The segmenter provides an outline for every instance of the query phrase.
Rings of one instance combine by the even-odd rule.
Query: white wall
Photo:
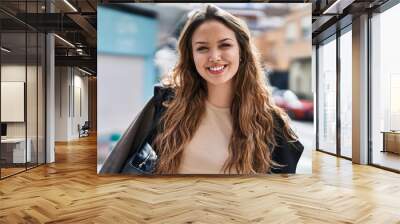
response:
[[[45,125],[44,116],[44,91],[42,68],[34,66],[22,64],[3,64],[1,67],[1,82],[24,82],[26,87],[26,107],[25,105],[21,108],[23,113],[28,117],[21,122],[6,122],[7,126],[7,138],[24,138],[25,134],[29,140],[31,150],[32,160],[34,163],[38,157],[39,159],[39,163],[44,163],[44,123]],[[4,112],[6,110],[13,110],[9,108],[3,107],[0,109]],[[2,95],[3,98],[8,96]],[[40,155],[37,157],[37,152]],[[14,111],[8,111],[12,113]]]
[[[74,81],[73,85],[74,87],[74,93],[72,94],[76,94],[73,96],[74,102],[74,110],[76,112],[71,114],[73,115],[72,124],[71,135],[75,138],[79,137],[78,128],[78,124],[83,125],[85,121],[88,121],[88,78],[86,75],[85,77],[76,74],[77,70],[75,70]],[[80,90],[80,93],[78,93],[78,90]],[[80,74],[82,73],[77,73]],[[80,109],[81,111],[78,110]]]
[[[68,67],[56,67],[55,70],[55,141],[68,141],[68,127],[67,123],[69,114],[68,107],[69,107],[68,102],[69,98],[68,93],[68,86],[70,82],[68,74]]]
[[[78,124],[83,125],[88,119],[88,78],[81,72],[75,68],[69,67],[56,67],[55,98],[55,141],[67,141],[79,138],[78,128]],[[78,105],[82,105],[82,112],[80,113]]]
[[[2,65],[1,70],[1,81],[15,81],[26,82],[25,78],[26,74],[26,68],[27,70],[28,79],[30,85],[36,85],[36,81],[32,81],[31,75],[36,75],[36,67],[30,66],[25,67],[25,65]],[[7,137],[25,137],[25,127],[26,122],[7,122]],[[32,111],[36,111],[36,104],[29,105],[29,104],[35,100],[29,98],[33,96],[36,100],[36,88],[27,88],[27,102],[29,107],[27,115],[28,122],[36,121],[36,113],[32,113]],[[28,138],[30,133],[32,133],[36,128],[36,124],[35,126],[29,123],[28,128]],[[8,108],[2,108],[2,110],[6,110]],[[32,126],[32,130],[31,132],[31,128]]]

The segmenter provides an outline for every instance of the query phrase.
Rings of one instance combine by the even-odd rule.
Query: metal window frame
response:
[[[340,55],[340,45],[341,39],[340,41],[341,36],[348,32],[350,32],[352,23],[350,23],[343,27],[336,26],[337,29],[335,33],[318,42],[316,49],[316,60],[317,58],[316,65],[316,93],[317,91],[316,98],[316,109],[317,107],[316,114],[316,151],[322,152],[331,155],[348,160],[352,161],[352,158],[342,155],[341,150],[341,125],[340,106],[341,102],[340,89],[341,74]],[[320,65],[319,56],[319,50],[320,44],[324,43],[325,44],[331,41],[336,41],[336,86],[336,152],[334,153],[324,150],[319,147],[319,113],[320,108],[319,105],[320,104],[319,99],[320,88],[319,85],[319,63]]]
[[[373,149],[372,126],[372,103],[373,105],[372,98],[373,91],[372,84],[372,27],[372,21],[374,13],[381,14],[395,6],[399,4],[400,0],[389,0],[377,8],[372,11],[368,11],[368,18],[367,23],[368,29],[367,34],[368,32],[367,38],[368,52],[367,56],[368,66],[367,73],[368,87],[367,105],[368,109],[367,113],[368,125],[367,123],[368,141],[368,165],[385,170],[397,173],[400,173],[400,170],[379,164],[373,162]]]
[[[43,149],[44,155],[44,162],[39,164],[39,99],[39,85],[38,81],[39,69],[38,70],[39,62],[39,33],[45,34],[43,37],[42,44],[44,44],[44,51],[42,51],[44,60],[45,67],[42,70],[42,76],[44,80],[46,80],[47,74],[47,41],[46,37],[47,33],[41,32],[25,23],[25,31],[21,33],[25,33],[25,71],[24,98],[25,96],[24,102],[25,136],[25,169],[5,176],[2,175],[2,169],[0,166],[0,180],[3,180],[9,177],[25,172],[29,170],[40,166],[46,164],[47,158],[47,128],[46,130],[47,122],[47,82],[44,82],[45,85],[41,88],[44,88],[44,97],[43,101],[44,105],[44,121],[44,137],[43,135],[44,142]],[[27,81],[28,81],[27,77],[28,53],[27,55],[28,47],[28,30],[33,30],[36,34],[36,94],[37,103],[36,112],[36,138],[37,142],[36,163],[32,166],[28,167],[27,163],[27,122],[28,124],[27,115]],[[0,10],[5,13],[12,18],[20,22],[20,20],[3,10]],[[25,16],[27,16],[27,0],[25,0]],[[36,11],[38,12],[39,6],[38,8],[39,0],[36,0]],[[1,53],[0,55],[0,69],[2,65],[1,62],[2,62]],[[0,46],[1,44],[1,40],[2,32],[0,32]],[[0,82],[1,80],[1,68],[0,70]],[[1,155],[1,143],[0,145],[0,157]],[[46,11],[47,13],[47,6]],[[1,118],[0,121],[1,124]]]
[[[340,48],[339,50],[340,42],[340,36],[346,32],[340,32],[346,30],[347,26],[337,30],[336,33],[329,36],[319,41],[316,45],[316,116],[316,151],[322,152],[327,154],[346,159],[352,161],[352,158],[341,155],[340,136],[341,129],[340,120],[340,85],[340,73]],[[319,148],[319,102],[319,93],[320,89],[319,84],[319,68],[320,64],[319,57],[319,50],[320,44],[326,41],[334,35],[336,35],[335,39],[336,41],[336,49],[337,47],[336,56],[337,60],[336,61],[337,74],[336,87],[337,92],[336,97],[336,113],[337,111],[336,118],[337,125],[336,135],[336,147],[337,145],[336,154],[332,153]],[[368,26],[367,37],[368,45],[367,64],[368,68],[367,70],[368,96],[367,105],[368,109],[367,113],[368,119],[367,130],[368,128],[368,165],[396,173],[400,173],[400,170],[395,169],[377,164],[373,163],[373,153],[372,130],[372,87],[371,83],[372,79],[372,36],[371,21],[373,13],[382,13],[400,3],[400,0],[389,0],[379,7],[373,10],[368,12]],[[352,23],[348,24],[352,26]]]

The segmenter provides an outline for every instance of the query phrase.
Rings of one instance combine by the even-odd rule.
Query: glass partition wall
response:
[[[1,95],[0,104],[1,133],[0,156],[0,179],[18,173],[45,163],[45,49],[45,35],[34,28],[18,20],[11,15],[1,10],[0,11],[0,38],[1,52],[0,63],[1,69],[0,78],[1,84],[0,89]],[[32,13],[39,12],[38,1],[27,3],[22,1],[18,3],[18,7],[26,12]]]
[[[339,62],[340,66],[340,92],[340,105],[339,109],[340,113],[340,155],[347,158],[352,159],[352,38],[351,25],[342,30],[340,38],[340,47],[339,52],[340,58]]]
[[[370,119],[371,123],[370,130],[370,136],[372,144],[370,151],[370,163],[380,167],[400,172],[400,101],[399,97],[400,93],[400,64],[398,61],[398,53],[400,49],[399,41],[400,37],[400,33],[395,28],[400,20],[400,3],[382,12],[373,14],[371,21],[371,76]]]
[[[1,151],[1,178],[26,170],[26,161],[30,162],[31,151],[26,149],[28,145],[26,143],[26,112],[25,108],[26,80],[26,33],[23,31],[19,32],[9,32],[11,33],[1,32],[1,39],[2,53],[1,60],[1,108],[1,126],[2,132],[0,149]]]
[[[334,35],[319,45],[317,53],[318,53],[318,90],[317,94],[318,100],[317,110],[318,116],[318,149],[329,153],[336,154],[336,131],[337,133],[336,124],[336,94],[337,96],[336,87],[336,36]]]
[[[369,85],[368,105],[369,127],[369,154],[368,164],[400,173],[400,101],[398,97],[400,93],[400,66],[397,55],[400,50],[398,42],[400,35],[395,28],[400,20],[400,5],[394,1],[388,1],[373,12],[369,17],[368,47],[369,57]],[[332,154],[349,159],[352,159],[352,52],[352,24],[346,27],[317,45],[317,137],[317,150]]]
[[[335,34],[326,39],[319,44],[317,50],[317,102],[317,150],[339,156],[348,159],[352,159],[352,49],[352,33],[351,24]]]

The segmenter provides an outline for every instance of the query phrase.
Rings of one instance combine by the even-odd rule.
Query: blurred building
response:
[[[296,93],[306,98],[312,98],[311,85],[311,55],[312,49],[310,45],[311,37],[311,20],[310,7],[297,7],[295,8],[291,8],[287,14],[285,14],[282,26],[267,30],[255,36],[255,43],[260,52],[262,60],[267,70],[269,71],[271,84],[277,83],[279,88],[287,88],[292,90]]]

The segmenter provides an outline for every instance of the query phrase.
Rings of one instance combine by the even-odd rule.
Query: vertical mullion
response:
[[[340,115],[341,107],[340,108],[341,99],[340,87],[341,79],[341,74],[340,53],[340,39],[341,33],[339,29],[340,28],[337,28],[336,35],[336,152],[337,156],[341,157],[341,113]]]
[[[316,129],[316,149],[319,149],[319,108],[320,110],[319,103],[319,44],[317,44],[316,47],[316,74],[315,72],[316,78],[315,76],[316,93],[315,97],[316,97],[316,111],[315,115]]]
[[[24,111],[25,129],[25,170],[27,170],[27,150],[28,146],[27,137],[27,126],[28,122],[27,117],[27,83],[28,61],[28,49],[27,51],[28,45],[28,27],[26,23],[25,24],[25,85],[24,92],[25,90],[24,97],[25,95],[24,106]],[[27,0],[25,2],[25,21],[27,21],[27,3],[28,5]]]
[[[44,165],[47,161],[47,114],[47,81],[48,77],[47,66],[47,47],[48,41],[47,39],[49,34],[47,32],[44,32],[44,57],[43,55],[44,61],[44,69],[42,69],[42,83],[44,79],[44,81],[44,128],[44,137],[43,135],[44,141]],[[48,7],[50,3],[49,3],[46,1],[44,2],[45,6],[45,13],[48,13]],[[43,77],[43,72],[44,74],[44,78]]]
[[[39,62],[39,30],[37,30],[36,35],[36,78],[36,151],[36,166],[40,165],[39,164],[39,137],[38,139],[39,131],[39,109],[38,111],[39,103],[39,92],[38,88],[39,88],[38,82],[39,70],[38,72]],[[36,13],[39,14],[39,9],[38,4],[39,6],[39,1],[37,0],[36,3]]]
[[[368,65],[367,74],[367,82],[368,88],[367,93],[368,91],[367,98],[367,117],[368,121],[367,126],[367,139],[368,143],[367,147],[368,149],[368,153],[367,157],[368,165],[373,164],[372,141],[372,88],[372,82],[371,84],[372,76],[371,78],[372,72],[372,66],[371,62],[372,50],[372,31],[371,26],[372,12],[370,11],[368,12],[367,27],[367,45],[368,49],[367,58],[367,67]]]

